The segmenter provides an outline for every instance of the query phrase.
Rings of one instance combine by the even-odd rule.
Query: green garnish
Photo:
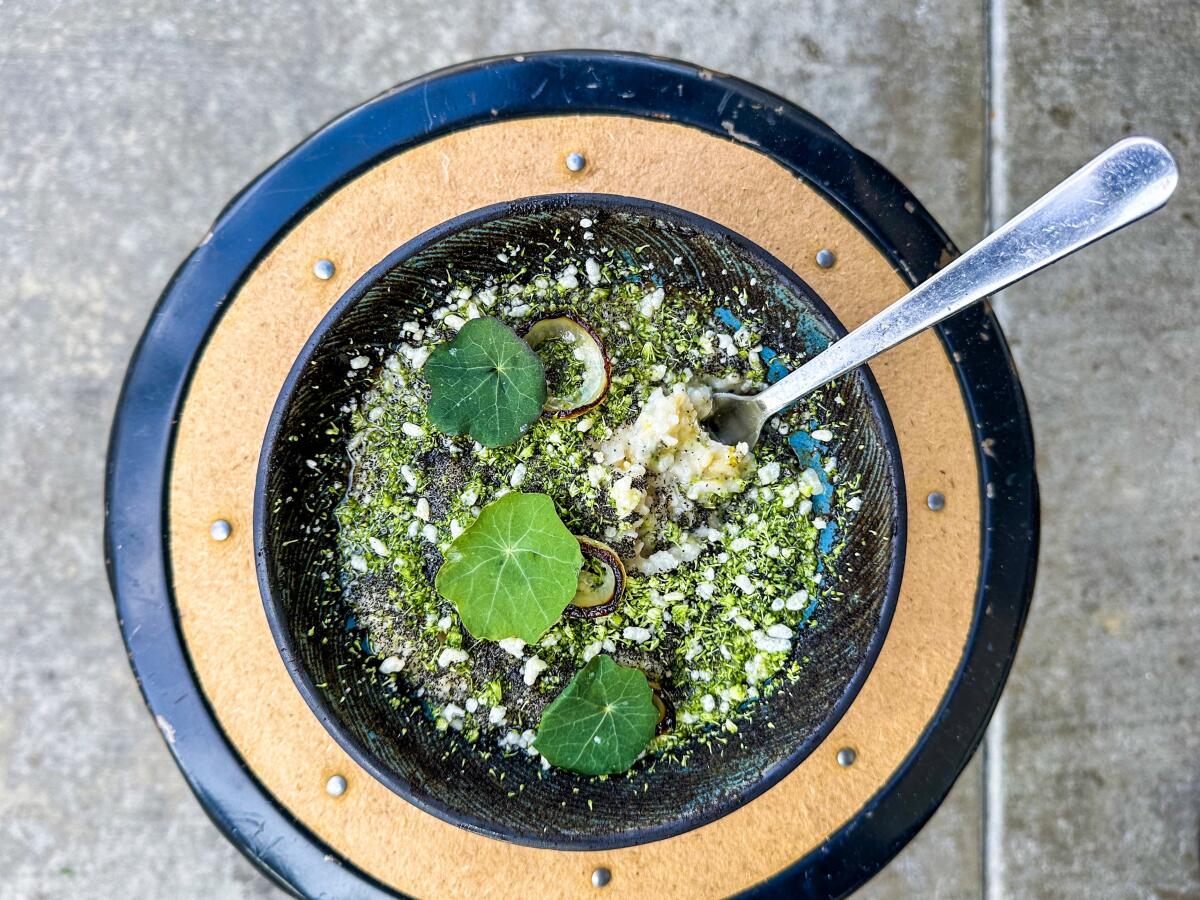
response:
[[[575,354],[575,345],[562,338],[556,338],[543,342],[536,351],[543,364],[549,391],[558,397],[565,397],[577,393],[583,385],[587,372],[586,364]]]
[[[543,713],[533,745],[552,765],[587,775],[613,774],[628,770],[653,738],[659,717],[646,676],[641,670],[617,664],[605,653],[591,659]]]
[[[436,348],[430,355],[424,371],[431,393],[428,412],[430,421],[440,430],[449,434],[468,434],[484,446],[499,447],[514,443],[541,413],[546,400],[546,378],[539,356],[508,326],[495,318],[477,318],[467,322],[453,340]]]
[[[583,560],[578,541],[560,520],[551,497],[544,494],[509,493],[484,508],[474,523],[453,542],[436,577],[436,590],[455,604],[466,628],[476,638],[494,640],[515,637],[534,644],[558,620],[575,593]]]

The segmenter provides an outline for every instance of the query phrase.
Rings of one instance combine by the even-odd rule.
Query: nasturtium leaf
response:
[[[515,637],[534,644],[560,617],[576,591],[583,560],[578,541],[559,518],[552,499],[543,493],[509,493],[485,507],[477,519],[450,546],[435,581],[438,592],[454,603],[467,630],[476,638],[494,640]]]
[[[616,664],[608,655],[600,654],[588,662],[543,713],[533,746],[554,766],[588,775],[599,775],[623,772],[630,768],[654,736],[659,716],[647,678],[641,670]]]
[[[440,431],[451,434],[469,433],[476,441],[490,448],[512,444],[541,413],[546,400],[546,381],[543,366],[537,354],[508,326],[494,317],[468,320],[452,341],[434,348],[423,369],[431,391],[428,413],[431,421]]]

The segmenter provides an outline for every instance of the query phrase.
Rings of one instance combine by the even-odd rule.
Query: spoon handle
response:
[[[989,295],[1164,206],[1179,180],[1176,165],[1167,149],[1152,139],[1136,136],[1118,142],[950,264],[783,379],[757,395],[764,417],[775,413],[824,384]]]

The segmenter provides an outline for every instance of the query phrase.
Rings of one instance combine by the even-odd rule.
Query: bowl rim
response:
[[[493,820],[459,812],[441,802],[433,792],[423,790],[400,778],[342,723],[300,660],[281,605],[273,590],[267,556],[267,491],[272,459],[291,400],[304,373],[324,338],[387,272],[441,240],[460,231],[512,214],[584,206],[651,214],[724,238],[771,270],[778,279],[811,304],[814,312],[839,340],[847,332],[844,326],[813,287],[759,244],[704,216],[658,201],[609,193],[563,192],[518,198],[473,209],[437,224],[401,244],[357,279],[328,310],[298,353],[273,405],[256,466],[252,533],[257,583],[272,637],[289,674],[308,707],[343,750],[370,775],[406,801],[448,823],[495,839],[542,849],[590,851],[613,850],[678,836],[710,823],[753,801],[788,775],[824,741],[849,709],[873,669],[888,633],[898,599],[904,569],[907,538],[907,504],[902,458],[888,407],[868,364],[858,368],[871,412],[879,426],[882,447],[894,472],[890,493],[894,524],[887,580],[879,618],[864,655],[827,716],[790,753],[763,770],[750,785],[682,818],[614,834],[564,840],[512,832],[498,826]]]

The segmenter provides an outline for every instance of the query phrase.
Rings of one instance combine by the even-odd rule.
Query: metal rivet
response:
[[[592,886],[596,888],[602,888],[609,884],[612,876],[610,869],[603,867],[599,867],[592,872],[591,879]]]
[[[927,498],[927,504],[929,509],[933,511],[940,511],[944,509],[945,505],[945,496],[941,492],[935,491],[929,494]]]
[[[318,278],[322,280],[328,280],[333,277],[335,271],[335,267],[332,261],[328,259],[318,259],[313,267],[313,274]]]
[[[215,541],[224,541],[229,538],[232,532],[232,526],[226,519],[216,519],[210,526],[210,537]]]
[[[582,153],[577,152],[573,152],[566,155],[565,163],[568,170],[572,172],[579,172],[583,170],[586,164],[586,160]]]
[[[845,767],[849,767],[853,765],[857,757],[856,751],[851,748],[847,747],[839,750],[837,754],[837,761],[840,766]]]
[[[347,781],[342,775],[333,775],[327,782],[325,788],[327,794],[332,797],[339,797],[343,795],[347,789]]]
[[[816,261],[819,266],[826,269],[830,268],[836,263],[836,256],[834,252],[824,247],[816,253]]]

